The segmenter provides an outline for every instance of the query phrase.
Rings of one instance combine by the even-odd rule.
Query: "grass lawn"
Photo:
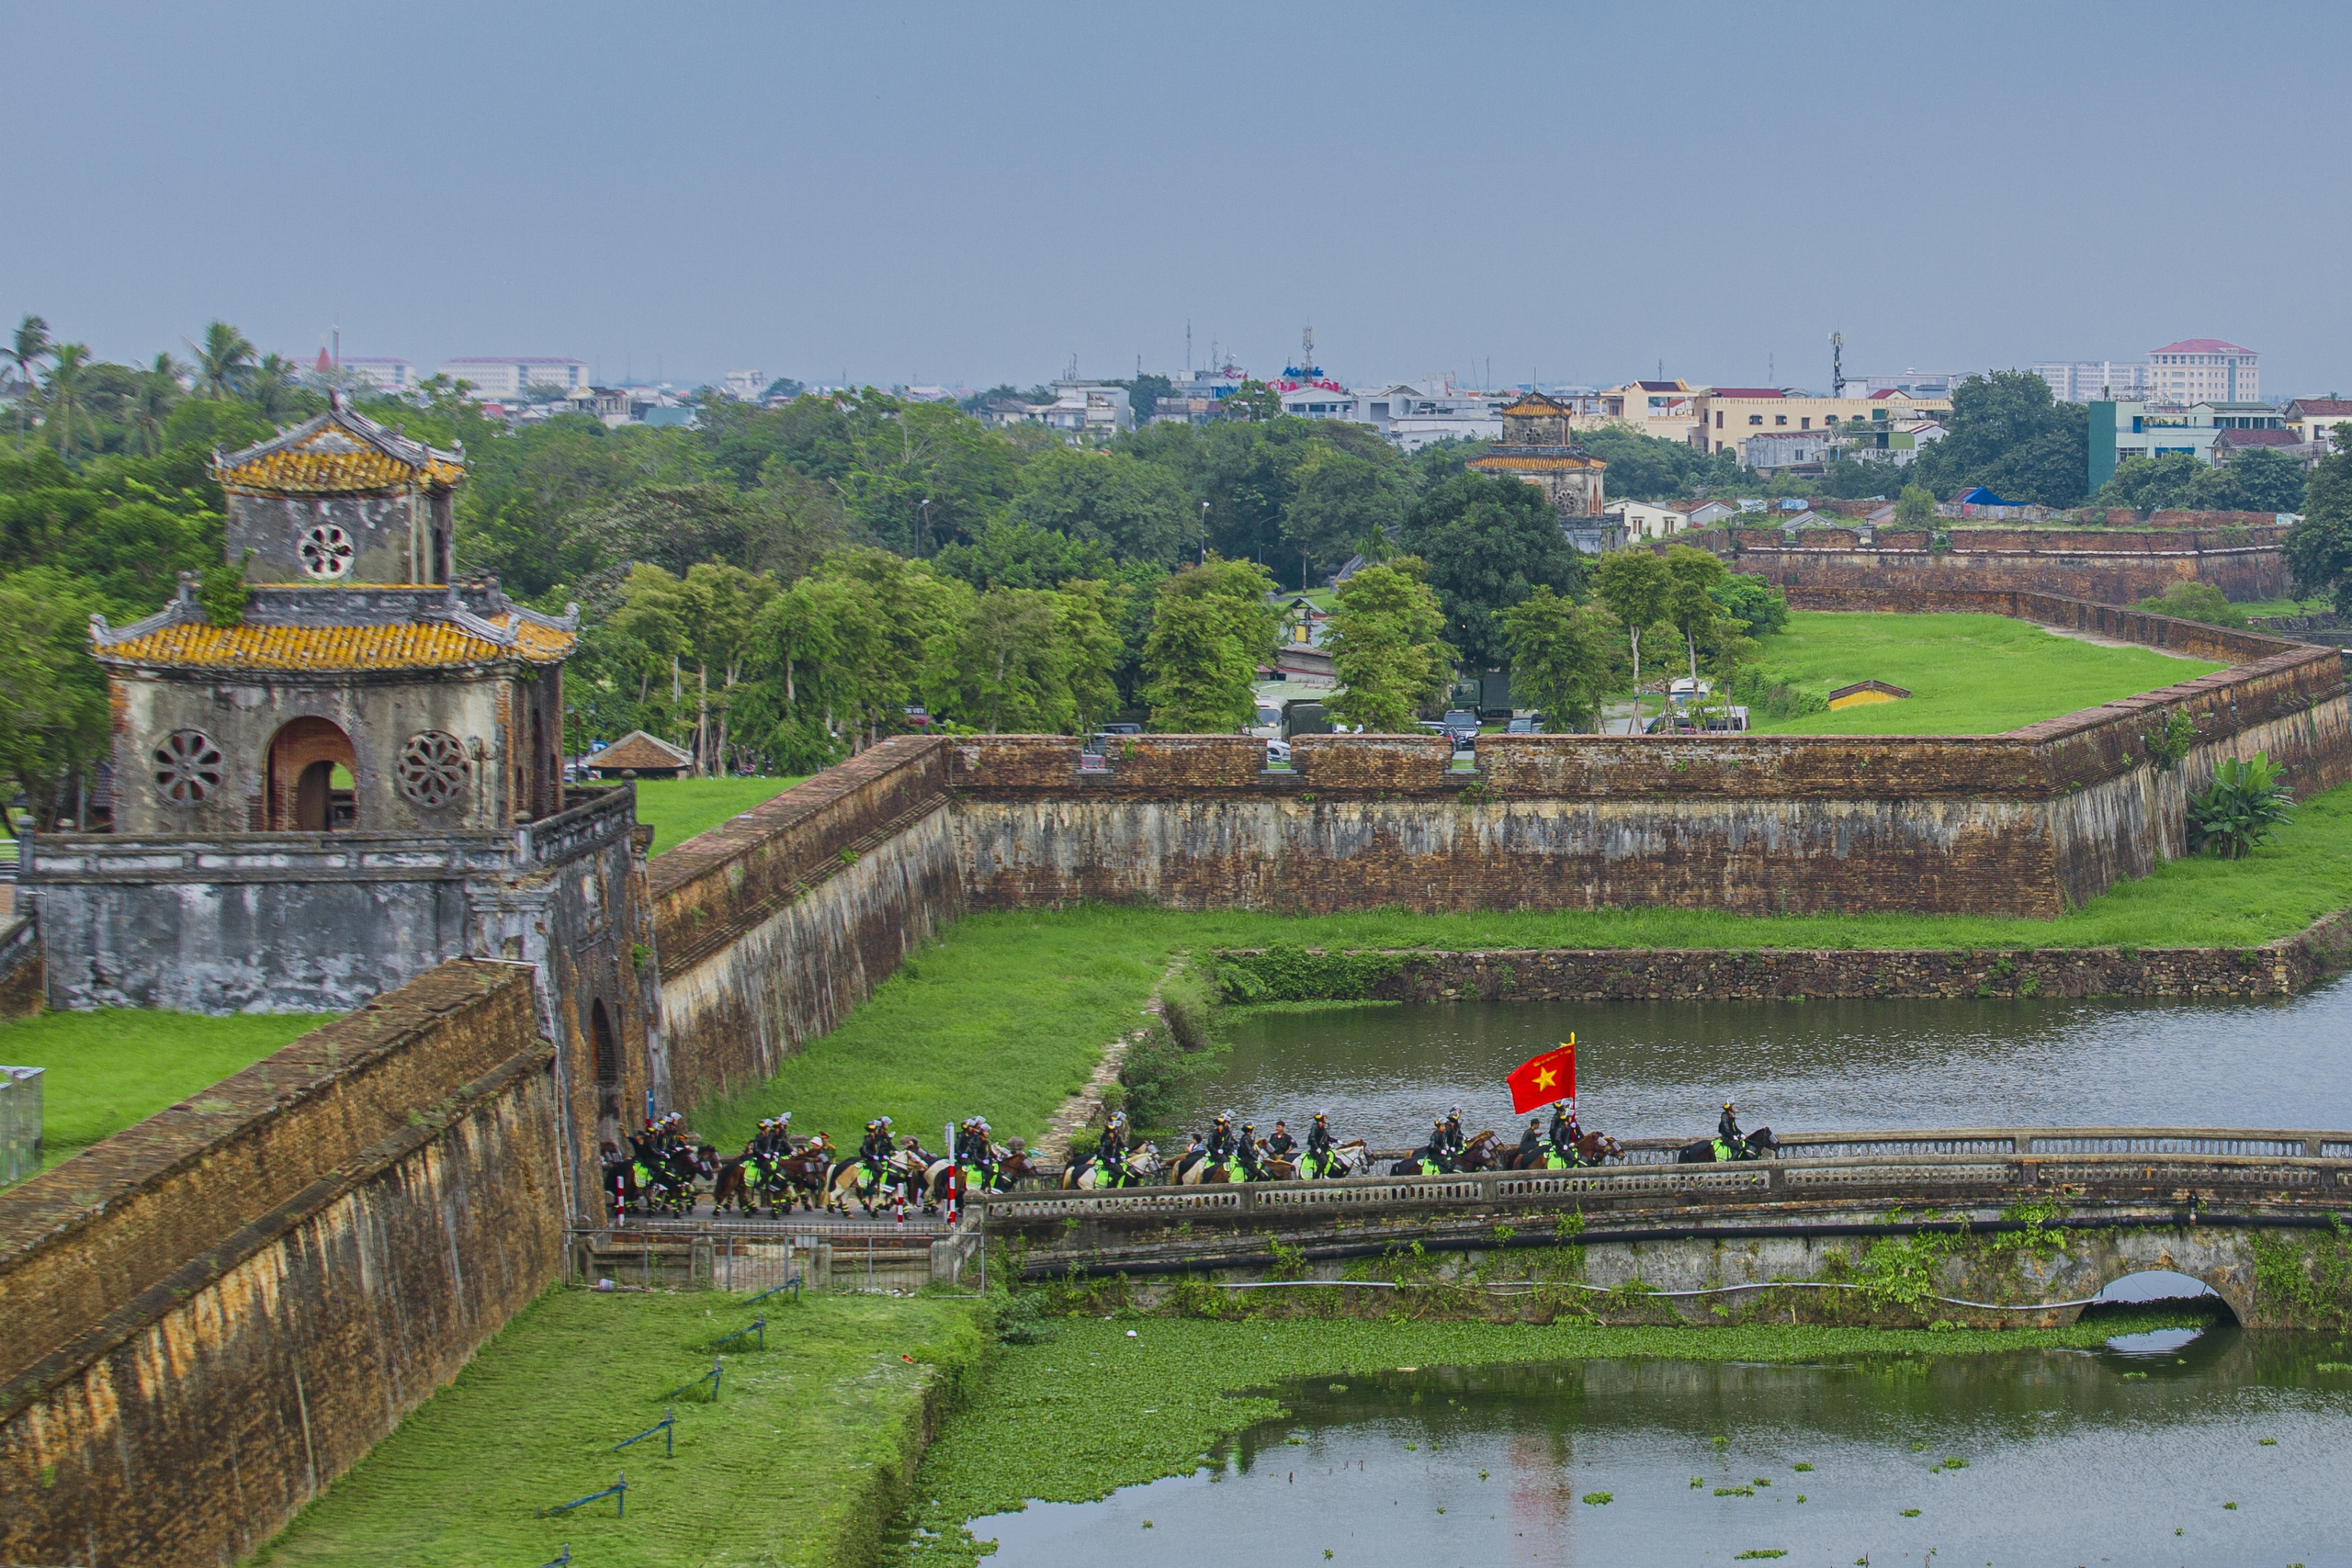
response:
[[[2331,597],[2322,596],[2304,600],[2284,599],[2259,601],[2235,602],[2234,607],[2252,616],[2279,616],[2329,614],[2334,608]]]
[[[857,1544],[878,1536],[915,1456],[924,1388],[943,1377],[963,1389],[976,1376],[983,1343],[969,1298],[773,1297],[760,1307],[769,1320],[765,1349],[729,1348],[718,1404],[673,1400],[675,1457],[665,1457],[659,1435],[616,1454],[610,1447],[662,1419],[666,1392],[711,1369],[710,1341],[752,1321],[740,1296],[713,1292],[640,1295],[558,1290],[518,1314],[489,1347],[252,1560],[255,1564],[465,1568],[522,1568],[555,1560],[568,1542],[573,1562],[600,1568],[677,1568],[710,1564],[815,1564],[860,1560]],[[562,1517],[537,1518],[535,1511],[609,1487],[622,1472],[629,1482],[625,1518],[608,1499]]]
[[[878,1112],[935,1141],[944,1122],[985,1113],[1001,1135],[1036,1136],[1065,1097],[1081,1086],[1109,1039],[1140,1025],[1140,1008],[1176,951],[1287,942],[1307,946],[1490,948],[1986,948],[2251,946],[2298,931],[2324,914],[2352,906],[2352,784],[2306,801],[2276,841],[2242,862],[2180,859],[2053,920],[1886,914],[1758,917],[1659,907],[1579,912],[1512,911],[1427,915],[1391,910],[1317,918],[1245,911],[1192,913],[1126,905],[968,915],[895,974],[838,1029],[788,1060],[767,1083],[696,1111],[695,1128],[726,1148],[741,1147],[760,1115],[790,1110],[797,1132],[831,1131],[838,1145]]]
[[[656,829],[650,853],[662,853],[803,781],[802,777],[729,777],[636,781],[638,820]]]
[[[216,1017],[130,1010],[106,1010],[87,1012],[44,1012],[31,1018],[0,1021],[0,1063],[43,1067],[45,1163],[51,1166],[80,1149],[185,1100],[282,1047],[334,1015],[276,1014]]]
[[[2196,1308],[2157,1307],[2052,1331],[1936,1332],[1805,1327],[1603,1328],[1578,1322],[1546,1325],[1336,1319],[1068,1319],[1047,1344],[1001,1347],[990,1359],[973,1404],[948,1422],[923,1459],[910,1521],[934,1535],[913,1537],[898,1562],[967,1568],[981,1560],[963,1526],[966,1519],[1019,1508],[1028,1500],[1084,1502],[1123,1486],[1193,1471],[1215,1440],[1283,1412],[1267,1389],[1293,1379],[1376,1375],[1401,1367],[1458,1367],[1593,1359],[1662,1358],[1698,1361],[1844,1363],[1881,1356],[1916,1375],[1928,1358],[2041,1348],[2096,1347],[2115,1333],[2206,1320]],[[1086,1418],[1097,1410],[1153,1413],[1114,1421]]]
[[[1911,699],[1754,724],[1757,732],[1858,735],[1997,733],[2193,678],[2225,666],[2185,660],[2139,648],[2107,648],[2061,637],[2031,623],[1989,615],[1913,615],[1796,612],[1785,631],[1761,641],[1758,667],[1795,685],[1822,693],[1871,678],[1912,690]]]

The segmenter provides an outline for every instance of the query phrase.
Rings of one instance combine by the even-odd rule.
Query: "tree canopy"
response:
[[[1515,479],[1465,471],[1444,480],[1412,507],[1397,536],[1398,546],[1426,562],[1426,577],[1445,613],[1445,637],[1469,668],[1500,668],[1509,659],[1509,647],[1494,614],[1520,602],[1539,583],[1567,598],[1579,595],[1584,579],[1585,561],[1563,532],[1557,513],[1542,491]]]

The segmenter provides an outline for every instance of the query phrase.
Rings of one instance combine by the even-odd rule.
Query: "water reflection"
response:
[[[1234,1050],[1198,1098],[1196,1114],[1230,1105],[1260,1124],[1329,1108],[1340,1132],[1388,1145],[1419,1138],[1435,1112],[1458,1100],[1476,1121],[1500,1128],[1511,1120],[1502,1077],[1513,1065],[1576,1032],[1585,1124],[1629,1135],[1703,1136],[1725,1098],[1737,1100],[1747,1123],[1784,1129],[2112,1123],[2323,1128],[2352,1127],[2352,1075],[2342,1071],[2342,1042],[2352,1034],[2352,978],[2292,999],[2251,1002],[2006,1000],[1736,1003],[1475,1003],[1240,1011],[1230,1015]]]
[[[1243,1432],[1200,1472],[1125,1490],[1094,1505],[1043,1505],[972,1524],[1010,1568],[1086,1563],[1195,1564],[1204,1552],[1348,1563],[1624,1563],[1724,1562],[1742,1551],[1786,1551],[1792,1562],[2351,1562],[2340,1495],[2352,1458],[2352,1379],[2316,1372],[2316,1362],[2343,1353],[2323,1336],[2247,1336],[2227,1327],[2182,1334],[2167,1351],[2055,1351],[1790,1366],[1639,1360],[1398,1372],[1281,1388],[1290,1416]]]

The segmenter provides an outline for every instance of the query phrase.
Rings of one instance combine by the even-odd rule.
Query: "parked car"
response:
[[[1481,725],[1476,713],[1470,709],[1453,709],[1446,713],[1442,723],[1442,729],[1452,738],[1457,750],[1473,749]]]
[[[1266,741],[1266,759],[1268,766],[1289,766],[1292,753],[1290,742],[1278,739],[1271,739]]]
[[[1538,732],[1538,721],[1532,717],[1513,717],[1508,723],[1506,733],[1514,735],[1533,734]]]

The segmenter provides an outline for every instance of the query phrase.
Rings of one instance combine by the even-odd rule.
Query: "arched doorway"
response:
[[[609,1013],[602,998],[593,1001],[589,1018],[589,1033],[593,1054],[600,1140],[617,1140],[623,1134],[620,1100],[622,1071],[619,1041]]]
[[[319,832],[350,830],[358,825],[354,790],[334,779],[336,768],[356,776],[356,752],[343,729],[323,718],[304,716],[281,727],[270,742],[267,771],[268,820],[272,830]]]

